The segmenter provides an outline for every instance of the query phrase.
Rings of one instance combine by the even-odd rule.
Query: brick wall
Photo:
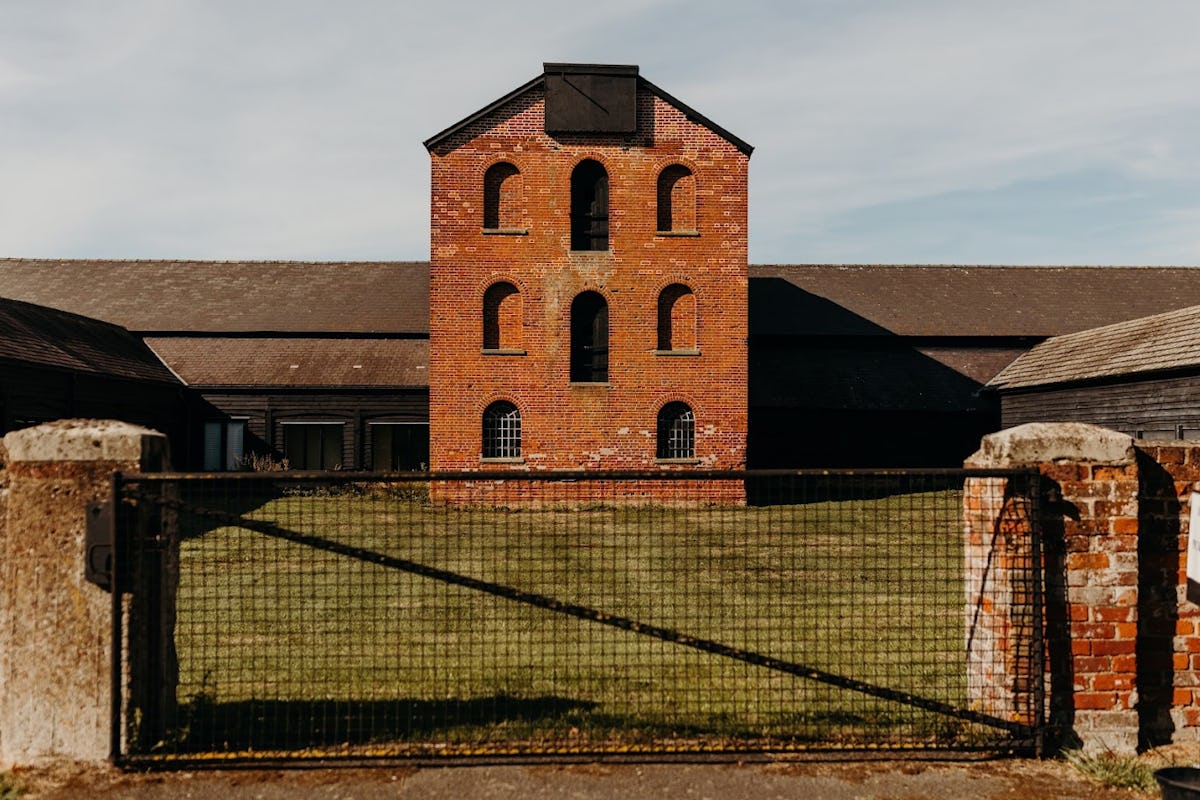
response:
[[[1142,491],[1139,539],[1139,634],[1138,645],[1139,689],[1145,708],[1142,723],[1153,744],[1174,738],[1200,739],[1200,607],[1186,600],[1186,554],[1192,489],[1200,482],[1200,442],[1174,442],[1167,444],[1142,443],[1139,447]]]
[[[744,467],[747,418],[747,154],[642,87],[638,95],[639,133],[632,135],[548,135],[543,131],[544,94],[535,87],[436,145],[432,151],[430,358],[431,467],[436,470],[681,469],[734,469]],[[572,384],[569,379],[569,314],[572,300],[583,291],[598,291],[609,304],[609,380],[603,384]],[[585,158],[601,162],[610,175],[610,235],[608,252],[570,251],[570,181],[573,168]],[[697,235],[657,236],[657,175],[672,163],[687,166],[694,175]],[[498,280],[512,283],[520,291],[520,353],[484,353],[481,314],[486,289]],[[675,282],[688,286],[695,296],[696,343],[690,354],[658,352],[658,295]],[[481,414],[496,399],[514,403],[521,412],[522,452],[518,463],[491,463],[481,459]],[[661,464],[655,458],[657,411],[672,400],[688,403],[696,418],[695,464]],[[503,231],[483,231],[484,174],[502,160],[520,169],[518,222]]]
[[[433,501],[472,506],[537,508],[542,507],[559,507],[568,508],[604,506],[669,505],[700,506],[709,505],[735,505],[744,503],[746,494],[744,481],[731,479],[672,480],[627,478],[582,480],[525,480],[515,477],[511,479],[483,479],[476,481],[431,481],[430,494]]]
[[[967,673],[968,693],[972,709],[1005,720],[1035,725],[1032,697],[1035,687],[1032,666],[1034,658],[1032,627],[1037,621],[1031,579],[1032,538],[1031,505],[1028,492],[1012,491],[1009,478],[983,477],[968,479],[964,488],[965,535],[965,565],[964,572]]]

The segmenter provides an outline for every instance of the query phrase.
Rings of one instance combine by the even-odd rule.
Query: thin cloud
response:
[[[1200,121],[1200,55],[1189,40],[1200,22],[1200,5],[1164,0],[1131,5],[1123,0],[1054,0],[992,4],[929,0],[900,4],[862,0],[771,2],[733,8],[710,0],[617,0],[563,13],[561,3],[481,4],[447,15],[445,7],[367,1],[335,6],[311,0],[235,3],[228,0],[116,0],[101,6],[68,0],[51,4],[6,4],[0,17],[0,181],[19,190],[0,200],[0,252],[6,255],[163,257],[424,258],[428,253],[428,157],[419,142],[535,75],[546,60],[640,63],[643,74],[756,146],[751,168],[751,259],[757,261],[929,261],[978,248],[967,260],[978,262],[1080,261],[1102,242],[1113,259],[1138,263],[1163,257],[1200,263],[1194,235],[1170,216],[1183,197],[1200,191],[1200,145],[1192,134]],[[1095,188],[1070,176],[1119,175],[1121,186],[1103,191],[1140,199],[1092,206],[1147,213],[1095,218],[1063,212],[1057,229],[1005,208],[1081,208]],[[906,207],[920,223],[905,234]],[[1097,237],[1096,224],[1120,233]]]

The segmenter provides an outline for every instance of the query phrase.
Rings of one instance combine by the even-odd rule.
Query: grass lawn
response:
[[[919,709],[703,652],[239,528],[221,526],[183,538],[177,623],[180,716],[171,745],[181,749],[382,748],[398,743],[456,752],[680,747],[684,749],[825,744],[965,742],[981,736],[981,728]],[[657,506],[529,510],[448,507],[392,496],[285,496],[246,506],[245,516],[345,544],[565,601],[923,697],[966,705],[961,492],[935,491],[868,499],[759,507],[673,508]]]

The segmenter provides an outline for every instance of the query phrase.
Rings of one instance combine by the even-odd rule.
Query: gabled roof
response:
[[[1200,303],[1200,267],[1087,267],[876,265],[758,265],[750,267],[749,332],[756,335],[891,335],[946,337],[1043,337],[1064,334]]]
[[[137,332],[251,332],[376,334],[380,333],[423,334],[428,331],[429,270],[426,262],[165,261],[151,260],[74,260],[0,259],[0,295],[107,321]]]
[[[751,265],[749,269],[749,328],[751,335],[828,336],[892,335],[938,337],[1007,337],[1042,339],[1200,303],[1200,267],[1060,267],[893,265]],[[148,334],[229,335],[260,332],[299,336],[425,336],[428,332],[429,267],[427,262],[247,262],[0,259],[0,295],[80,314]]]
[[[177,384],[178,380],[140,338],[117,326],[93,319],[11,299],[0,299],[0,359],[56,369],[136,380]]]
[[[145,342],[189,385],[195,387],[365,387],[424,388],[428,386],[428,339],[414,339],[207,337],[149,337]]]
[[[533,90],[544,88],[546,75],[562,70],[599,71],[637,70],[636,66],[619,65],[571,64],[545,63],[543,73],[422,142],[428,150],[432,150],[445,140],[465,128]],[[638,89],[648,91],[683,113],[688,120],[708,129],[728,141],[737,149],[748,156],[753,152],[752,146],[638,74],[637,79]]]
[[[1051,338],[1028,351],[999,373],[988,385],[999,390],[1020,389],[1190,368],[1200,368],[1200,304],[1160,314]]]

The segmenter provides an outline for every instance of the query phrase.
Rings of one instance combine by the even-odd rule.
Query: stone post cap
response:
[[[140,462],[147,467],[156,462],[160,464],[165,460],[167,441],[165,435],[151,429],[125,422],[110,420],[67,419],[55,421],[11,432],[4,436],[0,446],[6,453],[8,462],[89,462],[93,461]]]
[[[1132,463],[1134,456],[1133,439],[1128,435],[1090,424],[1074,422],[1049,423],[1036,421],[987,435],[981,441],[981,448],[966,461],[972,466],[1003,467],[1034,465],[1059,461],[1113,463]]]

